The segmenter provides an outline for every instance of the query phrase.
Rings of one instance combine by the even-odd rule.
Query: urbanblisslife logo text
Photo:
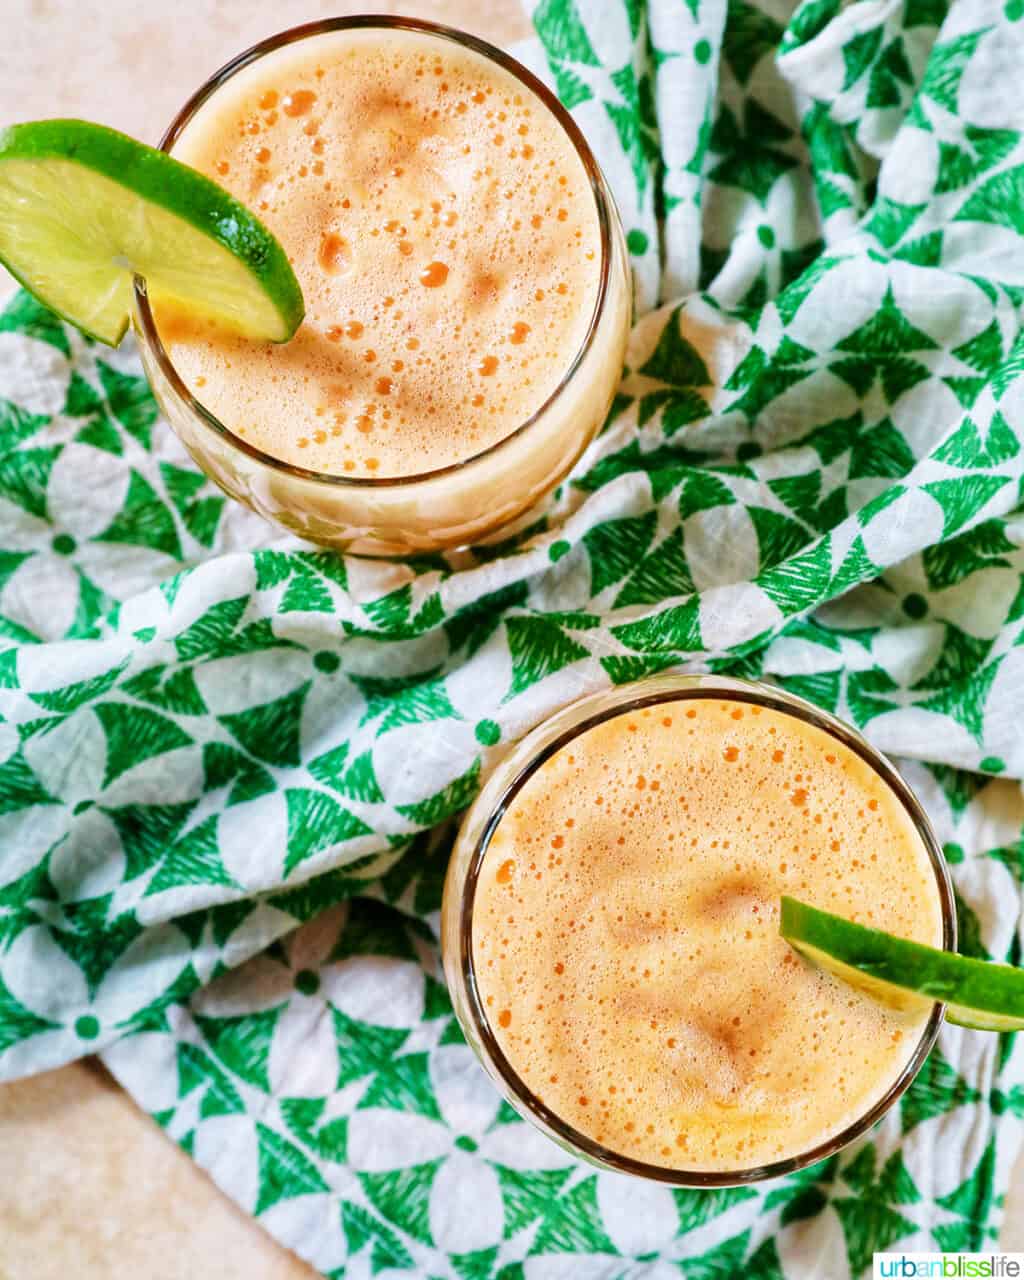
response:
[[[967,1280],[1024,1280],[1024,1253],[936,1253],[917,1252],[913,1253],[874,1253],[873,1280]]]

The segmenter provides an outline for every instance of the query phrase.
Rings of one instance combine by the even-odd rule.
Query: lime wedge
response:
[[[133,274],[144,277],[150,295],[171,299],[253,339],[282,342],[292,337],[305,314],[301,291],[282,246],[250,211],[210,179],[161,152],[108,128],[78,120],[51,120],[19,124],[0,130],[0,262],[43,303],[90,336],[116,347],[130,322]]]
[[[785,896],[781,900],[780,934],[807,959],[851,985],[896,1008],[907,1009],[934,1002],[946,1003],[946,1020],[962,1026],[989,1031],[1014,1031],[1024,1029],[1024,969],[975,959],[910,941],[873,929]]]

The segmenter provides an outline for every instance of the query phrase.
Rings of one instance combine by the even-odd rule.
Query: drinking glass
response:
[[[463,46],[506,69],[566,133],[583,166],[595,200],[600,238],[600,274],[597,295],[582,346],[566,355],[564,376],[546,401],[503,439],[456,463],[412,475],[374,478],[328,475],[286,463],[236,435],[197,400],[181,378],[161,340],[143,281],[135,280],[134,323],[145,371],[162,410],[198,466],[225,492],[291,532],[323,545],[370,557],[422,554],[477,542],[520,517],[565,477],[603,423],[620,377],[631,314],[631,284],[623,232],[611,192],[579,127],[550,91],[508,54],[473,36],[434,23],[399,17],[372,16],[332,19],[295,27],[254,46],[218,70],[185,104],[160,141],[167,152],[197,114],[234,74],[287,45],[348,29],[407,30]]]
[[[553,715],[518,743],[493,771],[464,820],[449,863],[442,909],[442,949],[446,977],[456,1014],[468,1041],[495,1084],[515,1110],[570,1153],[601,1168],[671,1185],[699,1188],[736,1186],[788,1174],[827,1158],[868,1131],[895,1104],[922,1067],[939,1033],[945,1006],[936,1002],[915,1048],[901,1073],[882,1097],[847,1127],[792,1157],[756,1167],[720,1171],[682,1170],[639,1161],[610,1150],[569,1125],[524,1083],[503,1052],[491,1028],[478,989],[472,950],[474,895],[487,847],[505,811],[537,769],[581,734],[602,721],[654,705],[707,698],[746,702],[796,717],[824,731],[862,758],[899,799],[926,847],[941,905],[943,948],[956,948],[956,915],[952,889],[942,849],[919,801],[890,762],[849,725],[800,698],[764,684],[722,677],[666,675],[585,697]]]

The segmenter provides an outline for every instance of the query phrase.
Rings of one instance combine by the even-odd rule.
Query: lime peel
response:
[[[780,935],[810,961],[892,1007],[907,1010],[932,1002],[944,1003],[946,1019],[961,1026],[992,1031],[1024,1030],[1024,969],[968,957],[908,940],[856,923],[783,895],[781,899]]]
[[[0,131],[0,262],[42,303],[93,338],[115,347],[121,341],[131,315],[133,276],[142,276],[151,297],[170,300],[256,340],[283,342],[291,338],[305,315],[302,293],[283,247],[251,211],[209,178],[166,154],[107,127],[79,120],[47,120],[14,125]]]

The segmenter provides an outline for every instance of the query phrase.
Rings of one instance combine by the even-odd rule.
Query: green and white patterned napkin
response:
[[[993,1247],[1024,1118],[1024,1054],[1004,1037],[946,1031],[917,1083],[871,1136],[822,1166],[760,1187],[702,1194],[631,1182],[578,1165],[502,1106],[460,1037],[439,972],[435,928],[451,824],[507,743],[581,693],[675,666],[769,678],[847,718],[903,761],[944,839],[957,886],[964,951],[1020,960],[1024,749],[1024,3],[1005,0],[807,0],[794,12],[772,0],[540,0],[529,59],[552,80],[599,152],[622,207],[637,279],[638,317],[621,391],[604,432],[548,506],[504,544],[403,565],[347,561],[280,537],[204,482],[158,415],[133,351],[96,348],[19,294],[0,316],[0,1076],[30,1074],[97,1050],[132,1094],[237,1202],[326,1275],[522,1280],[642,1278],[845,1280],[868,1269],[876,1248],[975,1250]]]

